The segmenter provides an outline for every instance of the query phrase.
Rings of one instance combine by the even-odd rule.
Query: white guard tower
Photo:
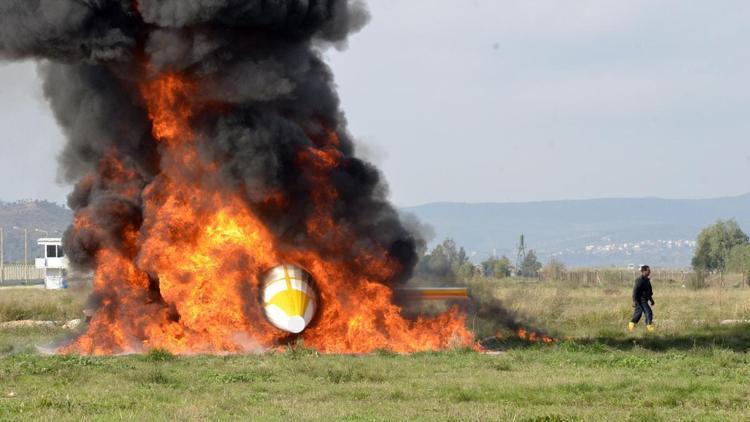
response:
[[[44,250],[44,258],[37,258],[35,262],[36,268],[45,270],[45,287],[48,289],[62,289],[67,288],[66,276],[69,263],[62,250],[62,238],[40,238],[37,242]]]

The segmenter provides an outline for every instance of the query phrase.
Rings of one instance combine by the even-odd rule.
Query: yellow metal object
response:
[[[636,324],[632,322],[629,322],[628,325],[628,331],[631,332],[635,331],[636,327]]]
[[[407,296],[407,297],[418,300],[439,300],[462,299],[468,299],[469,297],[467,288],[463,287],[419,287],[415,288],[401,288],[397,290]]]
[[[288,315],[302,316],[304,313],[310,299],[307,294],[299,290],[295,290],[290,288],[287,290],[281,291],[272,298],[266,305],[274,305],[278,307]]]
[[[314,317],[317,307],[317,299],[311,276],[307,271],[295,265],[286,264],[275,267],[267,272],[263,278],[263,303],[265,315],[271,324],[282,330],[293,333],[300,333],[307,327]]]

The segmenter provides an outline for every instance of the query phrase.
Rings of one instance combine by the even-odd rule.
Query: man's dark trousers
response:
[[[651,325],[653,318],[653,314],[652,310],[650,306],[646,301],[642,303],[638,303],[635,308],[633,316],[631,321],[634,323],[638,323],[640,320],[642,315],[645,314],[646,318],[646,324]]]

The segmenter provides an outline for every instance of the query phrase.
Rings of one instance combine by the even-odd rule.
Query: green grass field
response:
[[[384,352],[366,356],[323,356],[299,346],[282,353],[249,356],[209,356],[175,357],[157,350],[148,355],[99,358],[72,356],[46,356],[36,347],[71,334],[59,327],[0,329],[0,420],[58,419],[211,420],[219,419],[390,420],[750,420],[750,325],[737,321],[750,319],[750,288],[736,287],[689,290],[673,284],[655,285],[658,332],[627,334],[625,327],[630,311],[628,285],[580,286],[564,283],[479,280],[517,314],[525,317],[531,325],[550,331],[562,340],[552,345],[529,344],[511,336],[491,343],[493,354],[459,350],[399,356]],[[80,293],[8,290],[0,290],[0,318],[4,321],[38,315],[51,319],[77,317],[86,299]]]

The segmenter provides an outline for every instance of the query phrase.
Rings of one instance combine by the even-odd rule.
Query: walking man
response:
[[[650,332],[654,330],[653,319],[653,313],[651,308],[654,304],[652,286],[650,280],[651,269],[647,264],[640,267],[641,276],[635,280],[635,284],[632,296],[634,311],[631,321],[628,325],[628,331],[633,332],[641,318],[645,313],[646,323],[646,329]]]

